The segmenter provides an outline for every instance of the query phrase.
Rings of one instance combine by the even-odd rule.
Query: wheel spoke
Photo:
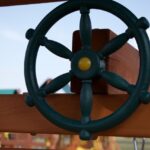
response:
[[[92,35],[92,31],[91,22],[89,14],[89,9],[85,7],[81,7],[80,11],[81,15],[80,22],[80,36],[83,50],[84,49],[89,49],[91,47]]]
[[[40,92],[39,93],[43,96],[45,96],[51,93],[53,93],[65,86],[71,79],[71,73],[64,73],[66,74],[61,75],[54,79],[47,85],[41,88],[40,87]]]
[[[70,59],[71,60],[73,54],[72,53],[68,48],[61,44],[55,41],[51,40],[49,40],[45,37],[41,42],[41,45],[46,47],[50,52],[54,53],[54,54],[63,58]]]
[[[98,54],[100,58],[104,58],[108,56],[109,55],[110,55],[122,47],[129,39],[133,37],[133,36],[130,30],[128,30],[130,29],[126,30],[126,32],[119,35],[113,39],[108,42],[109,43],[105,45],[104,48],[101,49],[98,53]]]
[[[82,86],[80,96],[80,103],[81,111],[82,115],[81,122],[84,124],[88,123],[90,120],[90,116],[92,108],[92,94],[93,96],[92,92],[92,88],[91,85],[92,81],[90,80],[86,80],[82,81]]]
[[[133,85],[129,83],[124,79],[120,76],[114,73],[106,71],[102,71],[100,74],[101,77],[105,79],[108,83],[114,87],[124,91],[127,91],[129,94],[132,93],[133,89],[134,89],[134,85]]]

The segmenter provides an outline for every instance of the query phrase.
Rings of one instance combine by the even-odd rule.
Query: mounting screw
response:
[[[31,96],[30,95],[26,95],[25,98],[25,102],[29,107],[33,107],[34,106],[34,102]]]
[[[144,17],[142,17],[138,20],[137,24],[139,27],[145,29],[145,30],[149,28],[150,25],[148,20]]]
[[[87,130],[83,129],[82,131],[81,129],[80,135],[80,139],[85,140],[90,140],[91,139],[91,135]]]
[[[29,41],[31,39],[34,33],[34,29],[31,29],[27,30],[27,31],[25,35],[25,36]]]

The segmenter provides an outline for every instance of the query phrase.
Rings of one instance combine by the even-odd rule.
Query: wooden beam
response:
[[[20,150],[18,149],[25,150],[32,150],[28,148],[27,149],[25,148],[5,148],[1,147],[0,150]]]
[[[26,149],[26,148],[0,148],[0,150],[34,150],[30,148]],[[45,149],[38,149],[38,150],[45,150]],[[51,149],[48,149],[48,150],[51,150]],[[59,150],[58,148],[57,150]],[[53,149],[53,150],[55,150]],[[35,149],[34,149],[35,150]]]
[[[55,2],[66,1],[64,0],[0,0],[0,6],[7,6],[18,5],[33,4],[40,3]]]
[[[48,121],[34,108],[29,108],[24,102],[24,95],[0,95],[0,132],[9,131],[7,132],[30,133],[41,133],[54,134],[52,133],[59,134],[75,134],[59,128]],[[119,125],[113,128],[103,132],[97,133],[97,135],[121,136],[127,137],[131,137],[135,136],[140,137],[150,137],[150,122],[149,118],[150,110],[150,105],[141,104],[139,107],[129,118]],[[76,119],[80,119],[79,96],[78,94],[73,95],[59,94],[54,95],[49,95],[48,100],[49,104],[57,110],[66,116]],[[93,107],[92,118],[95,119],[101,118],[111,113],[115,110],[127,99],[128,95],[94,95],[94,103]]]

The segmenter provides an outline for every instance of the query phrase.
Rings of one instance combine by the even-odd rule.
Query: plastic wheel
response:
[[[30,96],[28,97],[27,102],[30,106],[35,105],[40,112],[49,120],[58,126],[65,129],[76,132],[80,133],[80,138],[87,140],[91,138],[91,134],[95,132],[102,131],[113,127],[120,123],[132,114],[136,109],[139,105],[142,99],[146,96],[150,78],[150,45],[148,37],[145,31],[149,26],[148,21],[143,17],[139,19],[132,13],[128,9],[116,2],[108,0],[69,0],[69,1],[61,5],[48,14],[39,24],[35,30],[31,29],[28,30],[26,36],[29,40],[25,60],[25,77],[26,83],[28,90]],[[90,116],[92,108],[92,86],[91,88],[92,78],[98,76],[106,80],[110,84],[115,87],[128,92],[130,96],[126,102],[117,110],[110,115],[104,118],[97,120],[92,120]],[[118,75],[114,73],[105,70],[104,63],[104,58],[116,51],[132,37],[135,37],[139,49],[140,55],[140,67],[138,79],[136,85],[132,85]],[[108,43],[105,47],[98,52],[93,52],[91,44],[92,30],[89,12],[90,9],[98,9],[106,11],[116,16],[122,20],[129,28],[123,33],[119,35]],[[45,96],[56,91],[61,88],[68,83],[71,79],[72,75],[77,77],[82,80],[82,88],[80,93],[80,97],[81,111],[82,116],[81,120],[74,120],[66,117],[57,112],[46,103]],[[52,26],[63,17],[75,11],[80,11],[81,15],[80,24],[80,34],[82,46],[80,51],[74,54],[67,48],[61,44],[55,41],[48,40],[45,36]],[[37,83],[37,79],[35,69],[37,54],[38,50],[40,46],[44,46],[51,52],[59,56],[71,61],[71,68],[70,72],[63,74],[56,78],[49,84],[45,88],[40,88]]]

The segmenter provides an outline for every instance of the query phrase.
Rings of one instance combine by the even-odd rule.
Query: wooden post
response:
[[[134,47],[127,43],[117,51],[111,55],[106,58],[106,70],[108,70],[117,74],[121,76],[125,79],[130,83],[135,84],[138,76],[139,68],[139,53]],[[92,32],[92,47],[94,51],[99,51],[112,39],[117,36],[115,33],[108,29],[94,29]],[[119,90],[111,86],[104,80],[95,78],[94,80],[93,78],[93,89],[94,93],[105,94],[125,94],[125,92]],[[73,48],[72,48],[74,53],[80,50],[81,49],[81,45],[79,31],[75,31],[73,35]],[[71,85],[71,91],[77,93],[79,93],[81,88],[81,83],[78,79],[74,77],[72,80]]]

